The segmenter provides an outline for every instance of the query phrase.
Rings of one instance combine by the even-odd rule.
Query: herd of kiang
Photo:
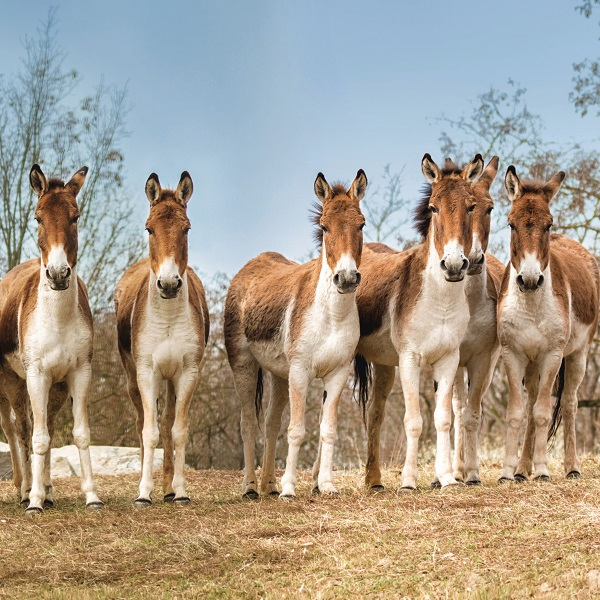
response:
[[[506,171],[505,186],[512,204],[508,220],[511,229],[510,260],[506,266],[487,252],[493,202],[489,192],[498,170],[498,156],[485,165],[480,154],[462,169],[447,158],[442,169],[426,153],[421,164],[427,184],[413,215],[422,242],[402,252],[380,243],[363,244],[364,217],[360,205],[368,184],[362,169],[350,186],[330,185],[320,172],[313,185],[318,201],[313,216],[321,254],[303,265],[269,251],[249,261],[232,279],[224,307],[225,345],[241,407],[241,427],[245,464],[242,494],[247,499],[273,494],[289,499],[296,496],[298,455],[305,436],[305,412],[310,383],[317,377],[324,382],[319,448],[313,470],[314,493],[337,494],[332,475],[339,400],[353,364],[368,431],[367,488],[382,490],[379,445],[385,406],[398,366],[405,404],[406,459],[402,472],[401,490],[416,489],[418,444],[422,426],[418,391],[423,367],[431,365],[434,380],[436,433],[435,486],[481,484],[477,448],[483,398],[501,354],[509,386],[505,456],[499,481],[548,480],[547,439],[560,409],[564,425],[564,467],[567,478],[580,478],[575,435],[577,394],[597,325],[600,278],[596,259],[577,241],[552,233],[551,203],[566,175],[561,171],[546,182],[520,179],[512,165]],[[0,416],[11,453],[15,486],[29,515],[54,505],[49,454],[57,413],[70,397],[73,411],[73,436],[80,455],[82,487],[88,509],[102,508],[92,473],[87,403],[91,382],[93,323],[85,285],[77,275],[78,225],[77,196],[86,179],[86,166],[67,182],[47,178],[37,164],[31,168],[30,183],[38,198],[35,211],[40,256],[13,268],[0,283]],[[143,468],[135,507],[152,504],[154,451],[160,440],[164,448],[163,501],[188,505],[184,468],[189,406],[199,381],[201,363],[209,332],[209,314],[202,282],[188,263],[188,203],[194,187],[189,173],[183,172],[176,190],[162,189],[156,173],[147,179],[149,255],[126,269],[114,293],[120,355],[127,375],[129,395],[136,409]],[[271,391],[264,414],[264,448],[260,486],[255,471],[255,445],[265,372],[271,373]],[[275,449],[284,409],[290,402],[287,461],[279,492],[275,474]],[[159,425],[156,403],[166,380],[165,405]],[[519,456],[520,429],[526,423],[523,445]],[[551,394],[556,381],[559,389],[556,407]],[[455,439],[453,457],[450,436],[453,418]]]

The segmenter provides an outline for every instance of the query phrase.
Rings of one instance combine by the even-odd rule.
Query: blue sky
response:
[[[541,0],[488,3],[372,1],[306,1],[136,2],[106,0],[102,2],[58,1],[59,41],[68,53],[66,66],[76,68],[84,78],[74,97],[80,97],[104,76],[106,83],[128,85],[131,109],[126,126],[132,134],[123,142],[129,195],[142,235],[148,207],[143,191],[148,174],[156,170],[163,185],[176,185],[182,170],[190,171],[196,189],[188,207],[191,219],[190,262],[206,274],[222,270],[231,275],[260,251],[275,250],[297,260],[306,255],[313,245],[308,215],[315,176],[321,170],[329,181],[351,181],[359,168],[364,168],[374,190],[388,162],[394,171],[404,167],[404,195],[417,198],[422,179],[419,162],[426,151],[441,162],[439,136],[443,126],[435,120],[443,113],[455,116],[470,110],[478,95],[491,86],[505,88],[509,77],[528,88],[528,108],[544,117],[546,138],[559,142],[577,141],[589,144],[600,137],[599,122],[592,114],[584,119],[575,114],[567,96],[572,87],[572,63],[600,55],[598,14],[587,20],[575,11],[578,0]],[[47,17],[50,2],[32,1],[4,3],[0,32],[1,73],[9,74],[17,70],[23,38]]]

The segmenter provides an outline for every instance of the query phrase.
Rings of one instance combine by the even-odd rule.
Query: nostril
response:
[[[356,272],[356,283],[357,285],[360,284],[361,280],[361,274],[360,272]]]
[[[483,253],[480,258],[477,262],[477,264],[483,264],[485,259],[485,255]]]
[[[524,281],[522,275],[519,274],[516,279],[518,285],[520,286],[524,286]]]
[[[70,277],[71,273],[72,272],[70,267],[67,266],[66,269],[66,273],[65,277]]]
[[[537,286],[538,288],[542,286],[544,281],[544,277],[545,276],[541,275],[539,277]]]
[[[333,278],[333,282],[335,286],[339,285],[339,281],[340,279],[339,274],[335,274]]]
[[[447,269],[446,265],[445,260],[441,260],[440,265],[441,269],[445,271],[447,270]]]
[[[468,267],[469,263],[467,259],[465,258],[462,263],[462,270],[466,270]]]
[[[177,283],[177,289],[180,289],[182,286],[182,279],[180,278],[178,278]]]
[[[49,270],[50,269],[46,269],[45,274],[46,272],[46,276],[49,280],[51,277]]]
[[[159,289],[163,290],[163,286],[160,279],[158,280],[157,281],[157,285]]]

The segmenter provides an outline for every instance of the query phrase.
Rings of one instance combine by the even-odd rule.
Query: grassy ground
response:
[[[496,485],[499,463],[483,463],[484,486],[430,491],[427,486],[432,474],[431,466],[424,464],[421,473],[422,491],[406,495],[395,495],[399,474],[388,470],[383,477],[389,491],[370,496],[363,490],[361,472],[336,473],[340,498],[310,497],[310,475],[303,472],[296,502],[274,499],[251,502],[240,500],[240,472],[189,472],[191,505],[182,509],[159,502],[144,511],[132,507],[138,476],[98,477],[98,488],[107,505],[101,513],[86,513],[77,478],[55,480],[56,508],[31,520],[18,505],[12,484],[0,482],[0,597],[99,598],[178,598],[189,597],[220,598],[447,597],[452,598],[599,597],[600,585],[600,461],[589,457],[582,464],[584,479],[564,481],[559,464],[552,464],[552,482]]]

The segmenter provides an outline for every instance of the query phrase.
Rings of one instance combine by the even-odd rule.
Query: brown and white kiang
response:
[[[129,267],[118,283],[114,297],[117,322],[119,351],[127,375],[129,395],[137,411],[137,427],[142,457],[142,474],[135,506],[141,508],[151,505],[154,486],[152,474],[155,449],[161,437],[164,450],[163,487],[164,501],[182,505],[189,503],[184,472],[190,402],[199,382],[200,367],[209,333],[209,314],[203,286],[198,276],[188,264],[188,233],[191,227],[187,214],[187,204],[193,192],[193,182],[188,172],[183,172],[176,190],[161,188],[157,174],[151,174],[144,189],[150,204],[150,213],[145,226],[149,235],[149,256]],[[165,380],[167,392],[159,431],[157,403]]]
[[[359,322],[355,292],[361,285],[360,268],[365,220],[359,207],[367,186],[367,177],[360,169],[350,188],[340,184],[330,185],[320,172],[313,187],[318,200],[314,217],[321,254],[306,264],[298,264],[275,252],[263,253],[250,261],[233,277],[226,299],[224,321],[225,342],[237,393],[241,403],[241,426],[245,466],[242,490],[246,498],[259,498],[254,449],[257,427],[257,415],[261,407],[263,370],[271,373],[271,396],[265,416],[265,443],[260,491],[264,494],[278,494],[275,472],[275,444],[281,425],[282,413],[289,399],[290,414],[286,468],[282,480],[282,498],[292,498],[296,496],[298,454],[305,435],[305,408],[310,384],[315,377],[322,379],[325,387],[320,428],[321,446],[315,490],[325,494],[337,494],[333,479],[333,454],[337,428],[337,409],[340,396],[348,377],[351,363],[359,336]]]

